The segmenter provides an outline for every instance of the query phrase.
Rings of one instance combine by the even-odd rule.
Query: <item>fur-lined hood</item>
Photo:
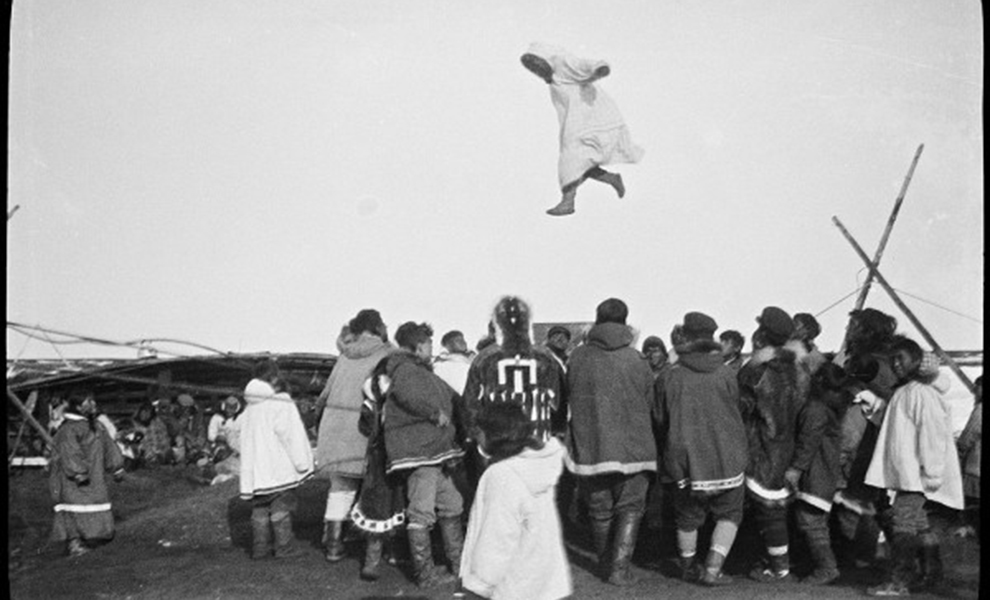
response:
[[[355,336],[347,327],[343,327],[337,340],[336,345],[341,354],[350,359],[357,360],[371,356],[380,351],[385,347],[391,347],[390,343],[382,340],[379,336],[368,332],[363,332]]]
[[[753,352],[747,364],[751,364],[756,366],[767,363],[771,366],[775,362],[782,364],[792,364],[801,362],[807,357],[808,353],[803,344],[800,340],[791,340],[781,347],[767,346]]]
[[[678,364],[694,372],[709,373],[714,371],[724,364],[720,352],[721,348],[720,344],[712,340],[702,339],[688,342],[674,348],[678,357]]]

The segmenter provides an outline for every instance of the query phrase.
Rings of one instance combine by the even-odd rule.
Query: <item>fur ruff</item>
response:
[[[696,340],[689,341],[675,347],[675,351],[680,355],[692,353],[700,353],[721,352],[721,346],[719,343],[712,340],[704,339],[698,339]]]

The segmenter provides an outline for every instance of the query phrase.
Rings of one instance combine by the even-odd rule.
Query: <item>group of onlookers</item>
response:
[[[939,538],[927,517],[927,501],[966,511],[961,535],[977,531],[982,378],[977,380],[976,407],[956,446],[942,394],[947,383],[934,356],[897,331],[894,318],[873,309],[853,311],[841,353],[824,355],[813,342],[821,331],[814,316],[770,306],[760,311],[748,359],[741,354],[746,339],[734,330],[721,332],[713,317],[694,310],[672,329],[670,352],[661,337],[648,336],[638,351],[625,302],[611,297],[597,306],[594,324],[572,350],[570,329],[553,326],[543,347],[532,343],[529,305],[511,295],[496,304],[488,336],[472,353],[458,330],[442,336],[443,352],[434,358],[432,328],[425,323],[403,322],[391,340],[379,312],[363,309],[343,327],[336,343],[340,354],[318,403],[320,417],[315,451],[274,361],[262,362],[244,392],[246,408],[238,417],[234,399],[229,416],[209,425],[210,434],[239,440],[241,497],[252,502],[253,558],[299,554],[291,536],[291,491],[315,475],[329,480],[322,535],[326,561],[343,560],[348,530],[366,538],[361,578],[377,580],[383,562],[395,563],[397,532],[404,529],[413,578],[423,588],[459,580],[462,593],[479,597],[558,598],[573,593],[560,516],[569,523],[582,507],[601,578],[621,587],[638,581],[630,564],[649,502],[672,504],[680,578],[712,587],[732,583],[723,568],[744,518],[755,524],[763,544],[748,576],[769,583],[793,580],[790,548],[797,539],[806,544],[812,567],[803,582],[822,586],[839,578],[839,558],[852,564],[875,561],[880,544],[890,549],[886,581],[867,592],[883,596],[939,587],[943,574]],[[78,424],[59,430],[60,437],[93,435],[83,407],[75,407]],[[439,530],[445,556],[434,561],[433,529]],[[698,534],[709,519],[715,523],[704,544]],[[66,483],[80,483],[71,467],[65,469]],[[102,451],[107,466],[117,467],[111,450]]]

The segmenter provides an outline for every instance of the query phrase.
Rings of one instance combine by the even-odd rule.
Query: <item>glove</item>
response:
[[[73,477],[74,481],[80,486],[87,486],[90,482],[88,475],[78,475]]]
[[[442,411],[440,411],[437,418],[437,426],[443,428],[450,424],[450,418]]]

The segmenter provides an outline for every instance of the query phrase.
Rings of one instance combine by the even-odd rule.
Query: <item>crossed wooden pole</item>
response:
[[[872,261],[837,217],[833,216],[832,220],[855,250],[868,269],[869,273],[856,303],[856,310],[862,309],[873,278],[881,285],[891,298],[897,307],[901,310],[944,363],[957,375],[971,393],[974,391],[974,385],[958,365],[941,347],[889,284],[879,271],[878,266],[894,223],[898,214],[906,192],[907,187],[911,179],[924,145],[922,143],[918,148],[898,196],[877,250]]]

